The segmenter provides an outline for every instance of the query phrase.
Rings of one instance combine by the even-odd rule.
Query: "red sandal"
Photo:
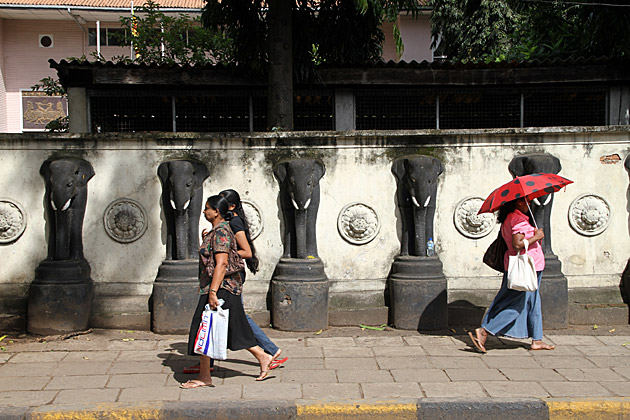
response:
[[[288,360],[288,357],[284,357],[283,359],[277,359],[272,361],[269,368],[271,370],[277,368]]]

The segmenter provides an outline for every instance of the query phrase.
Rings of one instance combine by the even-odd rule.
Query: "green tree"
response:
[[[268,76],[268,102],[267,119],[269,128],[292,129],[292,109],[293,103],[292,84],[293,80],[300,83],[317,81],[316,70],[318,65],[351,65],[373,63],[380,60],[384,36],[381,26],[384,21],[396,22],[400,11],[406,11],[416,17],[421,9],[420,2],[414,0],[208,0],[202,12],[202,22],[206,28],[222,27],[227,37],[234,40],[234,59],[241,66],[257,74]],[[402,42],[398,29],[395,25],[394,37],[401,54]]]
[[[142,6],[137,9],[134,16],[124,16],[120,18],[121,26],[126,29],[120,40],[123,46],[133,46],[135,57],[130,57],[126,55],[115,57],[115,60],[145,64],[184,64],[199,65],[219,63],[229,63],[233,56],[232,42],[224,33],[216,28],[202,26],[199,17],[191,17],[186,14],[171,16],[162,12],[159,5],[150,0]]]
[[[457,61],[492,61],[601,56],[612,58],[627,58],[630,54],[630,32],[627,28],[630,20],[630,8],[625,0],[612,0],[603,2],[583,0],[579,2],[544,0],[529,1],[517,0],[432,0],[433,13],[431,17],[432,25],[433,45],[437,48],[436,53]]]

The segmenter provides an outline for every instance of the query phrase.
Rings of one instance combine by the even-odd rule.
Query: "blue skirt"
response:
[[[500,335],[515,338],[531,338],[534,340],[542,340],[543,336],[541,303],[539,289],[533,292],[529,292],[512,290],[507,288],[507,273],[504,273],[501,287],[485,315],[481,326],[493,335]],[[541,279],[542,272],[537,272],[539,287]]]

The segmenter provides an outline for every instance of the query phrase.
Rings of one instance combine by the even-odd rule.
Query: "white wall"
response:
[[[91,266],[97,294],[119,296],[121,302],[141,301],[146,306],[158,268],[165,255],[165,231],[160,201],[161,187],[156,171],[161,161],[192,155],[208,164],[211,173],[204,185],[204,196],[215,194],[226,188],[234,188],[262,209],[264,230],[255,242],[261,261],[261,270],[256,276],[248,275],[245,303],[252,308],[262,308],[273,270],[282,253],[281,232],[281,214],[278,208],[278,185],[272,173],[274,162],[291,157],[319,157],[327,168],[321,183],[321,201],[317,225],[319,253],[331,283],[331,298],[341,294],[355,294],[357,301],[364,295],[382,294],[391,264],[400,249],[400,225],[395,202],[395,180],[391,172],[393,159],[407,154],[422,153],[438,157],[445,169],[439,180],[434,240],[448,281],[449,291],[497,289],[500,277],[481,262],[483,252],[496,236],[496,229],[482,239],[470,239],[458,233],[453,221],[454,208],[465,196],[485,197],[496,187],[511,179],[507,167],[514,155],[538,152],[550,153],[559,158],[563,167],[560,174],[576,182],[555,195],[552,214],[553,248],[560,260],[570,288],[597,287],[616,287],[630,253],[628,214],[628,175],[622,163],[630,151],[630,130],[627,126],[606,128],[481,130],[361,133],[336,135],[329,133],[302,133],[254,134],[251,138],[223,135],[214,138],[201,135],[93,135],[85,138],[69,135],[0,135],[0,196],[21,202],[27,214],[28,224],[22,237],[12,244],[0,245],[0,295],[24,296],[37,264],[46,257],[46,224],[43,205],[44,181],[39,174],[40,164],[54,153],[79,156],[91,162],[97,175],[88,183],[89,195],[84,225],[84,254]],[[148,230],[138,241],[126,244],[117,243],[107,235],[103,226],[103,211],[114,199],[131,198],[141,203],[148,215]],[[373,241],[365,245],[353,245],[343,239],[336,228],[340,209],[351,202],[360,202],[373,207],[380,216],[381,231]],[[610,225],[602,234],[590,237],[580,235],[569,226],[568,209],[574,199],[584,193],[598,194],[608,201],[611,211]],[[602,164],[599,157],[617,154],[622,158],[618,163]]]

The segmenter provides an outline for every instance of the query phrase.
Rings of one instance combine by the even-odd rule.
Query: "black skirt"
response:
[[[220,289],[217,293],[217,298],[225,300],[222,309],[229,309],[228,334],[228,341],[227,348],[233,351],[245,349],[258,345],[245,315],[241,297],[232,294],[224,289]],[[208,295],[204,294],[199,296],[199,301],[191,322],[188,344],[188,355],[192,356],[197,355],[194,351],[194,347],[198,330],[201,322],[202,313],[208,301]]]

